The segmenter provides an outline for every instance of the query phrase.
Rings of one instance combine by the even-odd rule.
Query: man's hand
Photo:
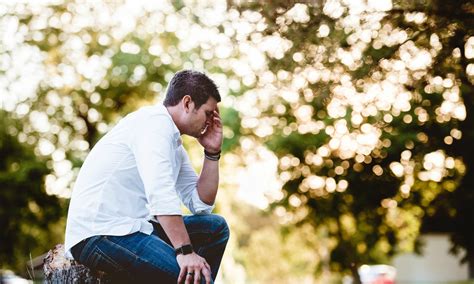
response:
[[[201,135],[198,139],[199,143],[210,153],[216,153],[220,152],[223,138],[223,129],[220,116],[218,109],[216,109],[213,113],[206,130],[204,134]]]
[[[211,280],[211,270],[209,265],[205,259],[193,252],[193,253],[185,255],[179,254],[177,257],[177,261],[180,267],[180,273],[178,279],[178,284],[185,282],[185,284],[192,284],[194,279],[194,284],[199,284],[201,279],[201,274],[203,275],[206,281],[206,284],[209,284]]]

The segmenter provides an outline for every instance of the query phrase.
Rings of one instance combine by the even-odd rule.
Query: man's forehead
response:
[[[212,110],[216,109],[217,105],[217,102],[213,97],[209,97],[209,98],[205,104],[203,105],[202,105],[205,109],[206,110]]]

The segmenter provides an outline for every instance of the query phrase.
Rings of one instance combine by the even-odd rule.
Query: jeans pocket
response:
[[[102,271],[108,273],[122,271],[123,269],[119,264],[114,261],[111,257],[106,254],[98,247],[96,247],[87,259],[87,261],[86,265],[90,268],[94,270],[97,270]]]

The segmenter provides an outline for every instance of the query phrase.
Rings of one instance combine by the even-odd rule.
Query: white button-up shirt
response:
[[[164,105],[155,105],[142,108],[126,116],[94,146],[82,166],[74,186],[68,214],[65,238],[65,247],[68,257],[72,257],[69,250],[82,240],[95,235],[127,235],[138,231],[148,234],[152,233],[154,227],[147,221],[158,215],[182,215],[181,202],[194,214],[208,214],[212,212],[213,207],[202,202],[198,196],[197,187],[198,176],[192,167],[187,154],[181,143],[180,133]]]

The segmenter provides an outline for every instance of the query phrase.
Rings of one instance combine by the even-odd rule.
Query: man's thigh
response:
[[[138,232],[125,236],[97,236],[90,238],[84,247],[80,255],[79,261],[94,270],[104,271],[116,280],[123,282],[129,282],[133,280],[142,280],[159,279],[161,283],[175,283],[179,274],[179,267],[176,261],[174,249],[159,238],[153,235],[148,235]]]

